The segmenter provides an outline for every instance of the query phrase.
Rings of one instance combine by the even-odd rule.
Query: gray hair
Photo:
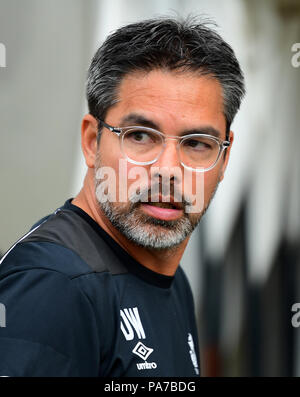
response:
[[[118,88],[124,76],[132,71],[149,71],[160,68],[170,70],[191,71],[204,75],[210,75],[219,81],[223,90],[224,114],[226,121],[226,134],[240,106],[245,90],[243,73],[232,49],[220,36],[216,31],[209,27],[207,22],[200,21],[196,18],[188,18],[181,20],[169,18],[155,18],[127,25],[118,29],[108,37],[97,51],[93,58],[88,72],[87,85],[87,97],[89,112],[97,119],[104,119],[107,111],[118,99]]]

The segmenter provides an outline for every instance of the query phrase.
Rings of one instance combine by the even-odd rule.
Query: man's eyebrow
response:
[[[203,134],[215,136],[215,137],[220,138],[221,134],[218,130],[211,126],[204,125],[204,126],[199,127],[187,130],[182,131],[179,135],[180,136],[194,134]]]
[[[130,113],[122,118],[121,120],[120,127],[125,126],[135,125],[136,126],[143,126],[159,130],[160,128],[159,124],[156,123],[152,121],[141,115],[134,113]]]
[[[143,116],[136,113],[130,113],[121,119],[120,127],[133,125],[138,126],[143,126],[155,129],[160,131],[160,125],[154,122],[155,121],[150,120]],[[195,128],[184,130],[177,135],[180,136],[195,134],[202,134],[211,135],[219,138],[221,135],[220,131],[219,131],[213,127],[208,125],[203,125],[205,126],[200,126]]]

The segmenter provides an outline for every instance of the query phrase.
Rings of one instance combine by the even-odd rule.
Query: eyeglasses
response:
[[[198,172],[204,172],[212,169],[217,163],[223,151],[231,145],[227,140],[223,141],[216,137],[205,134],[192,134],[181,136],[172,136],[166,135],[154,129],[141,126],[113,127],[101,120],[98,121],[103,124],[103,126],[113,132],[120,138],[121,150],[126,159],[133,164],[142,165],[148,165],[156,162],[162,153],[166,146],[165,139],[175,139],[179,141],[177,147],[178,154],[181,165],[186,168]]]

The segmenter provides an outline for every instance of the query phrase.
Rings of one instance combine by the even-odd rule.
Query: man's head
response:
[[[204,24],[192,20],[178,21],[170,19],[155,19],[132,24],[119,29],[108,38],[95,54],[89,70],[87,86],[87,96],[90,114],[84,117],[82,131],[84,152],[89,171],[93,173],[96,197],[101,211],[117,229],[129,239],[144,247],[160,249],[176,246],[186,239],[198,223],[206,209],[224,173],[228,161],[230,147],[221,152],[222,141],[234,141],[230,127],[244,94],[244,79],[238,63],[232,50],[219,35]],[[129,173],[137,175],[135,167],[146,172],[148,180],[141,178],[139,192],[124,203],[118,199],[120,191],[120,159],[128,158],[128,151],[137,150],[126,147],[124,152],[124,133],[122,129],[121,137],[103,126],[101,120],[114,127],[140,126],[157,130],[171,139],[166,140],[158,159],[147,164],[145,145],[139,148],[139,157],[133,154],[142,164],[134,161],[126,163],[127,170],[123,177],[128,178]],[[196,186],[196,178],[201,174],[202,182],[203,207],[198,213],[185,213],[183,204],[177,204],[175,208],[165,209],[157,208],[165,205],[149,203],[150,189],[154,174],[158,189],[156,199],[162,201],[162,179],[171,185],[169,197],[172,201],[178,189],[189,178],[189,189],[181,190],[182,203],[187,204]],[[99,189],[98,170],[102,167],[109,167],[115,171],[117,199],[103,202],[103,190]],[[203,151],[210,147],[211,141],[220,152],[220,157],[215,166],[201,173],[192,170],[197,160],[204,157]],[[186,141],[178,146],[178,136],[195,134],[202,140]],[[200,134],[217,136],[220,143],[211,140],[204,141]],[[179,176],[165,171],[171,168],[189,173]],[[133,139],[144,142],[146,134],[141,134]],[[128,188],[135,181],[128,181]],[[151,205],[142,204],[146,201]],[[200,160],[199,167],[203,166]]]

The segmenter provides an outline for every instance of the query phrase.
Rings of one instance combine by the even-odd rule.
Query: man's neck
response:
[[[130,241],[112,225],[108,218],[104,215],[96,201],[93,191],[85,184],[79,194],[72,200],[72,204],[77,206],[83,210],[95,221],[127,252],[137,261],[146,267],[156,272],[169,276],[173,276],[175,273],[188,241],[188,238],[180,245],[174,249],[158,250],[151,250],[137,245]]]

